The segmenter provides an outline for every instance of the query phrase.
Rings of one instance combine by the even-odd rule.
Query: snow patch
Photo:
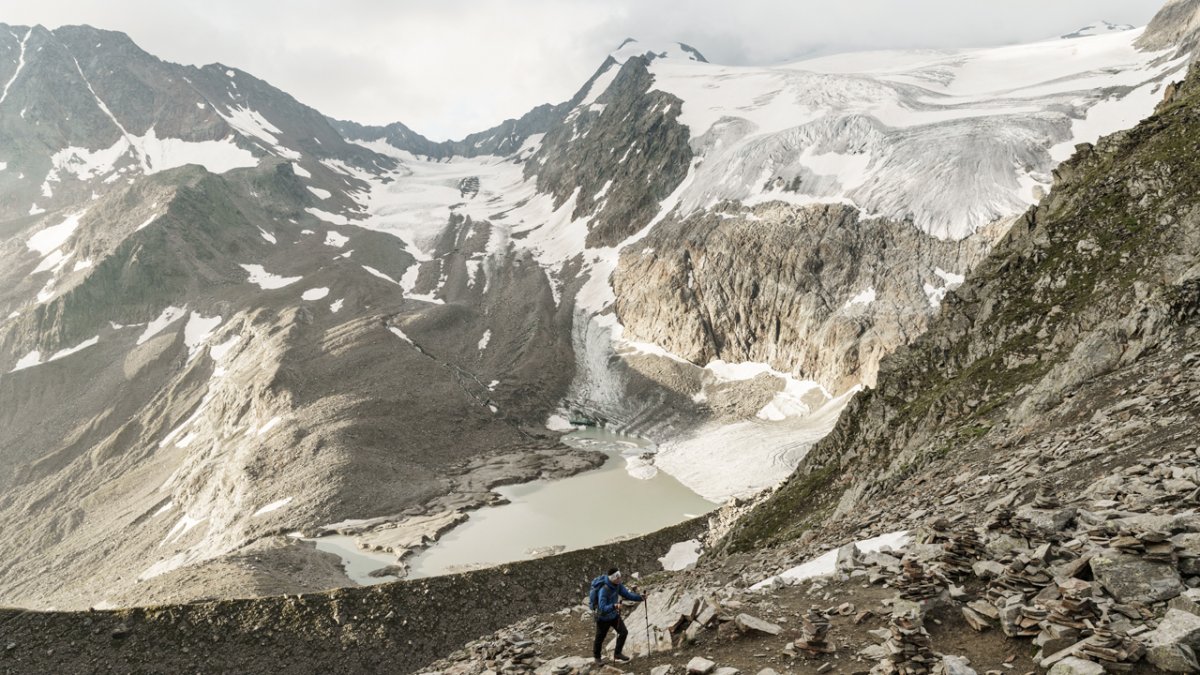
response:
[[[252,517],[260,516],[280,509],[288,505],[294,498],[292,496],[284,499],[273,502],[264,506],[253,513]]]
[[[365,265],[361,265],[362,268],[373,276],[380,278],[398,286],[402,286],[401,282],[398,281],[386,274],[372,267]]]
[[[344,304],[344,299],[339,299],[331,303],[330,310],[333,314],[339,312],[342,308]]]
[[[253,283],[257,285],[264,290],[272,290],[282,288],[292,284],[302,279],[302,277],[284,277],[266,272],[264,268],[260,265],[251,265],[243,264],[239,266],[249,273],[248,282]]]
[[[51,158],[52,168],[46,179],[47,183],[60,181],[63,175],[72,175],[81,181],[113,175],[122,159],[131,157],[137,160],[143,173],[149,175],[191,164],[201,165],[212,173],[223,173],[238,168],[256,167],[259,160],[250,152],[236,145],[232,139],[193,142],[174,138],[158,138],[156,130],[152,128],[142,136],[125,134],[110,147],[94,150],[78,147],[68,147],[58,151]]]
[[[201,346],[205,344],[215,330],[223,321],[222,316],[205,317],[197,312],[192,312],[184,330],[184,340],[189,352],[189,360],[197,354]]]
[[[939,277],[945,281],[948,288],[953,290],[965,282],[965,276],[963,275],[947,272],[939,268],[935,268],[935,275]]]
[[[316,218],[334,225],[345,226],[352,224],[350,220],[345,216],[334,214],[313,207],[309,207],[304,210]]]
[[[159,316],[147,324],[145,331],[140,335],[136,342],[137,345],[141,345],[159,333],[177,320],[183,317],[186,312],[186,308],[180,308],[169,306],[161,312]]]
[[[478,349],[480,352],[484,351],[487,347],[490,341],[491,337],[491,330],[489,329],[484,331],[484,333],[478,343]]]
[[[796,584],[809,579],[834,575],[836,571],[838,549],[833,549],[816,558],[752,585],[750,590],[762,590],[780,583],[789,585]],[[898,531],[853,543],[861,553],[878,552],[886,548],[897,550],[907,545],[910,539],[907,531]]]
[[[311,186],[306,186],[307,190],[314,195],[320,199],[324,200],[328,199],[333,195],[330,191],[315,187]]]
[[[83,211],[70,215],[59,224],[45,228],[30,237],[26,242],[28,249],[39,253],[43,256],[47,256],[63,245],[79,227],[82,218],[87,211]]]
[[[925,282],[923,289],[931,308],[935,310],[940,309],[941,304],[950,289],[946,287],[939,288]]]
[[[325,245],[337,248],[342,248],[349,240],[349,238],[333,230],[328,230],[326,233],[326,237],[324,243]]]
[[[233,334],[223,342],[219,344],[211,346],[209,350],[209,354],[212,359],[217,362],[222,362],[233,348],[242,339],[238,334]]]
[[[233,106],[223,113],[218,110],[218,114],[232,127],[242,134],[253,138],[261,142],[272,152],[289,160],[301,160],[301,155],[293,150],[282,146],[277,135],[282,133],[280,129],[276,127],[258,112],[254,110],[240,106]]]
[[[665,571],[680,571],[692,568],[698,562],[701,552],[702,546],[699,540],[693,539],[673,544],[667,553],[659,559]]]
[[[871,287],[856,295],[846,303],[845,307],[850,307],[856,305],[868,305],[872,303],[876,300],[876,293],[875,288]]]
[[[261,436],[267,433],[277,426],[281,421],[280,417],[276,416],[271,419],[255,431],[255,436]]]
[[[10,372],[15,372],[40,365],[41,363],[41,353],[37,350],[33,350],[17,361],[14,367]]]
[[[314,301],[324,299],[329,293],[329,288],[315,288],[305,291],[301,296],[304,301]]]

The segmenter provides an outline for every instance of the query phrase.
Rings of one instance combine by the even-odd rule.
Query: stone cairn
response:
[[[824,612],[816,608],[810,608],[801,619],[801,637],[793,643],[796,648],[814,654],[829,654],[834,652],[835,648],[827,640],[827,635],[830,628],[829,616]]]
[[[939,536],[942,541],[943,551],[937,559],[937,573],[947,581],[957,581],[972,575],[972,566],[975,561],[983,558],[986,554],[985,548],[977,533],[973,529],[963,528],[957,530],[947,531]]]
[[[930,637],[924,628],[918,615],[912,611],[893,617],[889,625],[889,636],[883,646],[887,653],[887,657],[880,661],[870,672],[874,675],[926,675],[932,672],[939,660],[932,651]]]
[[[901,576],[896,582],[901,597],[907,600],[919,602],[935,597],[941,592],[942,584],[928,572],[923,564],[914,558],[905,556],[901,565]]]

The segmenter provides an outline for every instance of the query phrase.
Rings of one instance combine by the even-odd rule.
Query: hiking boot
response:
[[[631,657],[622,654],[618,654],[614,656],[614,660],[618,662],[627,662],[631,661]]]

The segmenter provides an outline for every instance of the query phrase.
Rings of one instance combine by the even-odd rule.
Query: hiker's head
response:
[[[620,583],[622,578],[622,574],[616,567],[608,569],[607,575],[610,581],[614,583]]]

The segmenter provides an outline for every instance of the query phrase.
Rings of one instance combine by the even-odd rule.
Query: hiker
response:
[[[642,602],[649,593],[638,594],[626,588],[622,583],[622,575],[618,568],[610,568],[606,575],[601,575],[592,581],[589,599],[596,623],[596,633],[593,652],[595,662],[602,662],[601,654],[602,644],[610,628],[616,630],[618,636],[614,655],[615,661],[626,662],[630,660],[622,651],[628,635],[628,631],[620,615],[620,602],[621,598],[635,602]]]

